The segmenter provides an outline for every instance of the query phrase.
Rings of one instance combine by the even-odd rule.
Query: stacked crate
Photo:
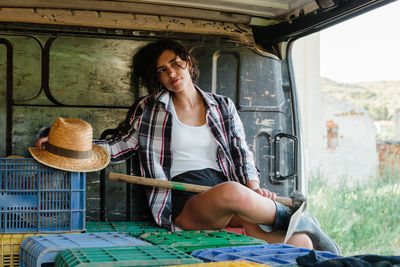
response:
[[[84,266],[87,267],[110,266],[164,266],[201,263],[202,261],[180,251],[168,246],[162,246],[152,245],[154,246],[121,247],[99,248],[92,248],[70,249],[62,251],[55,260],[55,266],[60,267]]]
[[[9,267],[15,266],[19,266],[19,255],[20,245],[24,239],[31,236],[36,234],[0,234],[0,266]]]
[[[142,234],[152,232],[150,233],[161,232],[167,232],[167,229],[161,228],[153,222],[138,221],[136,222],[86,222],[86,232],[90,233],[93,232],[120,232],[129,234],[130,236],[137,237],[141,236]]]
[[[241,246],[252,245],[267,244],[266,241],[255,238],[221,230],[220,231],[200,230],[195,231],[189,231],[167,232],[146,233],[141,235],[139,238],[155,245],[167,245],[173,247],[186,253],[190,253],[196,250],[210,248]]]
[[[62,171],[47,167],[30,158],[21,158],[0,158],[0,240],[1,244],[0,251],[0,259],[3,266],[19,266],[19,247],[22,241],[30,236],[48,233],[57,233],[80,232],[85,229],[85,217],[86,205],[85,201],[86,193],[86,177],[85,173]]]
[[[20,250],[20,267],[36,266],[39,267],[45,264],[53,264],[58,254],[63,251],[68,249],[83,248],[106,248],[146,246],[150,246],[149,243],[122,233],[114,232],[104,232],[100,233],[91,233],[69,234],[59,234],[32,236],[26,239],[21,243]]]
[[[216,248],[202,249],[192,252],[191,255],[205,262],[215,262],[238,261],[247,261],[275,266],[279,266],[283,265],[287,266],[292,265],[297,265],[296,260],[299,257],[307,255],[312,251],[309,249],[294,247],[294,246],[283,244],[271,244],[267,245],[245,246]],[[313,251],[319,260],[326,260],[340,257],[340,256],[328,252],[320,251]]]
[[[86,178],[85,173],[62,171],[47,167],[27,158],[0,158],[0,266],[40,266],[44,263],[57,266],[163,266],[261,266],[268,264],[275,266],[296,264],[295,259],[299,256],[304,255],[310,251],[280,244],[280,246],[267,244],[262,240],[226,231],[190,231],[168,232],[152,222],[89,222],[85,224],[85,217]],[[332,258],[339,256],[319,251],[319,257]],[[85,231],[85,225],[88,233],[78,233]]]

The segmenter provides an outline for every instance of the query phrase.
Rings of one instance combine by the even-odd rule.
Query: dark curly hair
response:
[[[195,83],[199,77],[199,73],[196,62],[194,58],[187,49],[184,48],[178,41],[169,39],[163,39],[147,45],[143,47],[137,52],[133,58],[133,80],[134,86],[140,87],[142,85],[146,87],[153,96],[159,93],[160,91],[165,90],[159,81],[156,66],[157,61],[160,55],[166,50],[171,50],[184,61],[192,63],[190,73],[193,83]]]

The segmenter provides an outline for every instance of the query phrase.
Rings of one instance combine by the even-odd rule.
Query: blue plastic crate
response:
[[[60,252],[67,249],[76,248],[112,247],[131,246],[151,246],[149,243],[122,233],[114,232],[104,232],[102,233],[65,234],[34,236],[26,238],[20,245],[20,266],[40,266],[45,263],[54,263],[57,256]]]
[[[271,265],[275,266],[280,265],[291,265],[296,264],[296,258],[306,255],[312,250],[303,248],[298,248],[290,245],[282,244],[270,244],[268,245],[245,246],[239,247],[231,247],[197,250],[191,253],[191,255],[205,262],[213,262],[228,261],[245,260],[263,264]],[[322,251],[316,251],[316,254],[321,256],[327,259],[341,257],[341,256]]]
[[[30,158],[0,158],[0,233],[36,233],[78,231],[84,231],[86,205],[85,201],[86,193],[86,174],[78,172],[68,172],[47,167]]]

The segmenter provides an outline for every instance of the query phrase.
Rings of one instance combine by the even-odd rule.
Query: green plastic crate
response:
[[[225,230],[215,231],[202,230],[200,231],[186,231],[170,232],[148,233],[142,234],[139,238],[156,245],[168,245],[187,253],[200,249],[211,248],[226,247],[250,245],[256,245],[267,244],[267,242],[263,240],[230,232],[224,231]]]
[[[74,248],[65,250],[58,254],[55,260],[55,266],[61,267],[82,266],[88,267],[91,266],[148,266],[164,266],[180,264],[186,264],[201,263],[202,261],[171,247],[167,246],[132,246],[128,247],[117,247],[95,248]]]
[[[159,227],[159,226],[152,222],[86,222],[86,232],[118,232],[127,233],[132,236],[137,237],[145,233],[152,232],[166,232],[167,230],[163,228]]]

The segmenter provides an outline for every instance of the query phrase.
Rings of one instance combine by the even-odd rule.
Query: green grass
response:
[[[329,177],[314,176],[309,181],[309,210],[320,222],[323,230],[332,238],[336,241],[341,248],[342,254],[346,256],[362,254],[400,255],[400,178],[398,169],[394,168],[385,168],[383,174],[373,179],[366,184],[353,187],[346,187],[343,181],[335,188],[324,183],[324,179],[329,179]]]

